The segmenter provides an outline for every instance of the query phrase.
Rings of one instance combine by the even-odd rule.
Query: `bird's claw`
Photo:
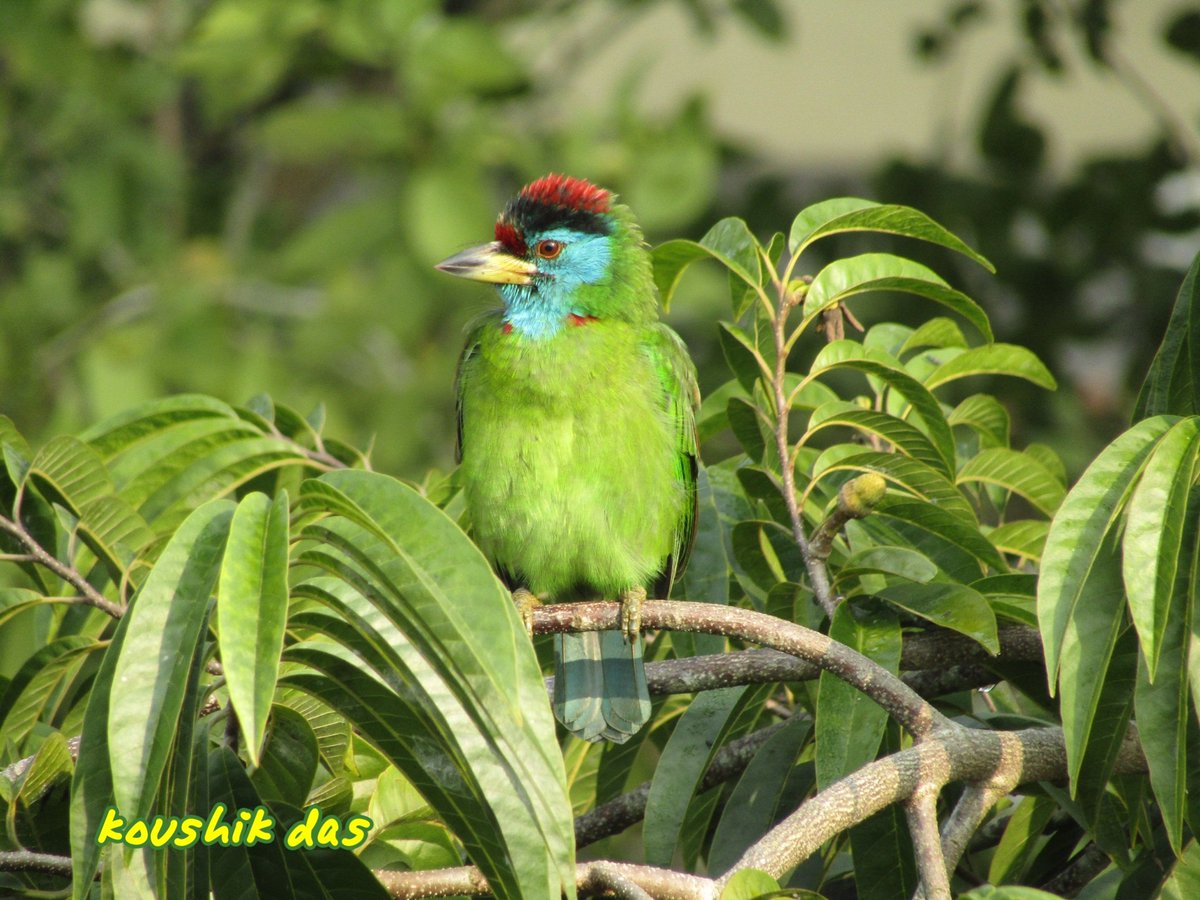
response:
[[[641,615],[642,605],[647,597],[646,589],[642,587],[636,587],[623,592],[620,598],[620,621],[621,631],[627,643],[634,643],[641,634]]]
[[[533,624],[534,610],[543,605],[540,599],[526,588],[519,588],[512,592],[512,598],[527,633],[532,640],[533,634]]]

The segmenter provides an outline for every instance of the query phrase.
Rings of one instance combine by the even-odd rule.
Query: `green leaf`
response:
[[[739,686],[700,693],[689,705],[672,732],[655,769],[647,802],[643,833],[646,862],[651,865],[669,866],[679,844],[685,817],[701,779],[732,721],[747,688]]]
[[[910,335],[896,351],[896,355],[902,357],[909,352],[927,347],[937,349],[952,347],[968,347],[965,337],[955,321],[946,317],[936,317],[926,321]]]
[[[905,236],[941,245],[962,254],[975,261],[990,271],[995,271],[990,263],[955,236],[923,213],[909,207],[897,205],[884,205],[857,198],[836,198],[815,204],[801,211],[793,221],[789,234],[789,250],[794,255],[800,253],[815,240],[833,234],[855,231],[873,231]]]
[[[1039,842],[1058,805],[1051,799],[1038,795],[1022,796],[1009,818],[989,866],[987,880],[994,883],[1020,880],[1024,875],[1038,848]]]
[[[1159,441],[1146,462],[1142,475],[1129,499],[1124,536],[1121,543],[1124,582],[1133,623],[1137,629],[1149,680],[1155,680],[1168,612],[1175,604],[1177,572],[1187,564],[1184,536],[1195,510],[1187,501],[1200,469],[1200,417],[1190,417],[1175,424]]]
[[[725,886],[718,900],[753,900],[780,891],[780,885],[774,878],[767,873],[756,869],[743,869],[734,875]]]
[[[948,307],[970,322],[987,341],[992,341],[992,332],[985,312],[967,295],[950,287],[940,276],[927,267],[905,258],[885,253],[870,253],[832,261],[818,272],[805,294],[803,316],[807,322],[827,309],[857,294],[874,291],[902,292],[924,297]]]
[[[865,524],[870,530],[876,522],[894,519],[893,525],[902,529],[914,546],[933,560],[943,569],[958,578],[972,581],[981,574],[981,567],[991,567],[1004,573],[1009,568],[998,550],[980,531],[977,525],[931,503],[915,502],[906,498],[885,496]],[[951,563],[955,556],[963,561],[958,566]],[[966,571],[968,567],[974,571],[971,575]]]
[[[71,678],[88,655],[104,645],[85,635],[67,635],[51,641],[34,652],[20,667],[0,696],[0,747],[12,746],[20,748],[39,720],[50,723],[59,704],[65,701],[60,687]]]
[[[99,455],[89,446],[75,438],[63,436],[53,439],[35,455],[30,464],[27,476],[49,501],[65,505],[78,516],[85,503],[113,493],[113,485]]]
[[[82,724],[79,751],[71,789],[70,830],[73,900],[83,900],[87,897],[100,860],[102,848],[95,841],[108,807],[113,804],[113,781],[108,726],[114,691],[114,675],[129,627],[131,617],[127,615],[119,620],[109,646],[103,656],[90,693]]]
[[[1160,900],[1189,900],[1200,895],[1200,843],[1193,839],[1185,847],[1164,881],[1159,896]]]
[[[900,584],[889,586],[878,592],[879,596],[898,607],[942,627],[957,631],[979,642],[994,656],[1000,652],[995,616],[990,605],[982,595],[966,585],[950,583],[931,583],[927,584]]]
[[[960,895],[960,900],[1058,900],[1060,895],[1052,894],[1035,888],[1016,885],[1005,885],[1001,886],[983,885]]]
[[[184,394],[145,403],[98,423],[81,433],[80,439],[90,445],[106,462],[135,444],[150,438],[160,431],[179,423],[210,418],[236,420],[236,412],[227,404],[208,396]]]
[[[305,806],[318,766],[318,748],[316,736],[311,726],[301,714],[285,706],[276,705],[271,711],[271,727],[265,736],[265,744],[260,747],[261,762],[250,778],[259,794],[269,800],[281,800],[295,807]]]
[[[1170,612],[1158,641],[1158,671],[1152,683],[1144,647],[1140,657],[1134,694],[1134,708],[1140,740],[1150,772],[1150,781],[1172,849],[1178,855],[1183,843],[1188,781],[1188,728],[1193,722],[1189,702],[1189,665],[1195,665],[1189,654],[1189,642],[1192,638],[1195,596],[1189,588],[1195,583],[1189,570],[1180,580],[1180,589],[1164,612]],[[1185,569],[1197,568],[1195,515],[1198,508],[1192,504],[1193,523],[1189,529],[1191,557]]]
[[[849,834],[852,857],[855,861],[854,874],[858,900],[910,900],[919,884],[908,825],[899,804],[893,804],[852,827]]]
[[[1040,560],[1049,531],[1050,523],[1042,520],[1013,520],[998,526],[988,533],[988,539],[1000,551],[1028,559],[1035,562]]]
[[[112,781],[115,800],[124,815],[141,818],[149,814],[176,733],[189,669],[204,628],[234,507],[231,501],[212,501],[192,513],[171,539],[125,614],[129,629],[114,671],[108,723],[108,744],[122,751],[112,757]]]
[[[990,395],[976,394],[966,398],[953,410],[948,418],[948,423],[952,426],[968,426],[979,435],[981,447],[1007,447],[1009,442],[1010,420],[1007,410],[1000,402]]]
[[[953,483],[942,473],[916,460],[901,455],[870,451],[855,452],[839,458],[827,450],[813,466],[813,481],[838,471],[877,472],[894,486],[961,519],[964,524],[974,525],[974,513],[970,505]],[[857,445],[849,450],[858,451]],[[889,488],[890,496],[895,488]]]
[[[729,367],[744,390],[753,393],[756,382],[760,379],[767,380],[771,374],[769,370],[764,368],[765,363],[759,363],[763,358],[755,346],[754,341],[741,329],[734,325],[721,321],[718,325],[718,333],[722,350]]]
[[[803,717],[794,715],[779,731],[768,739],[749,762],[730,795],[714,834],[707,862],[710,873],[719,874],[727,872],[748,848],[790,810],[781,808],[785,787],[809,739],[812,725]]]
[[[1023,497],[1048,517],[1052,516],[1064,499],[1066,492],[1061,482],[1040,462],[1024,453],[1006,448],[998,447],[983,450],[965,463],[959,470],[956,480],[958,484],[977,482],[994,485]]]
[[[884,354],[870,350],[851,340],[838,340],[825,345],[813,361],[810,372],[812,377],[846,368],[857,370],[880,379],[909,403],[924,427],[924,431],[942,458],[944,472],[948,474],[953,471],[954,453],[953,437],[939,403],[925,387]]]
[[[906,547],[888,546],[869,546],[850,555],[838,570],[835,581],[840,584],[844,579],[867,573],[877,573],[897,576],[908,581],[924,583],[932,580],[938,574],[938,567],[925,555],[917,551]]]
[[[752,288],[759,285],[758,244],[743,220],[731,217],[719,221],[697,242],[681,239],[671,240],[657,246],[652,252],[654,278],[664,309],[668,309],[676,287],[684,270],[697,259],[710,258],[718,260],[732,273]]]
[[[1167,416],[1143,420],[1112,442],[1091,464],[1071,490],[1053,519],[1042,559],[1038,596],[1039,625],[1045,648],[1048,680],[1052,695],[1060,675],[1062,649],[1069,629],[1076,635],[1088,634],[1091,638],[1110,633],[1115,619],[1123,616],[1124,596],[1118,563],[1111,556],[1115,548],[1108,535],[1115,526],[1153,448],[1176,420]]]
[[[764,433],[765,428],[758,411],[752,402],[742,397],[734,396],[729,399],[726,412],[731,430],[748,457],[756,463],[764,460],[767,445]]]
[[[1164,414],[1185,415],[1200,414],[1200,302],[1200,252],[1194,259],[1182,283],[1162,342],[1155,356],[1138,397],[1133,416],[1133,422]]]
[[[936,368],[923,382],[930,392],[955,380],[976,375],[998,375],[1022,378],[1046,389],[1053,390],[1057,385],[1051,373],[1032,351],[1020,346],[1001,343],[991,343],[955,352],[954,356]]]
[[[801,443],[808,444],[812,436],[824,428],[839,426],[852,428],[864,435],[881,439],[902,453],[946,474],[945,461],[926,435],[910,423],[887,413],[862,408],[849,401],[836,400],[825,404],[815,410],[810,418],[807,432],[801,439]]]
[[[815,759],[818,790],[822,790],[875,759],[887,722],[887,713],[870,698],[832,673],[824,671],[820,675],[815,722]],[[881,609],[859,611],[851,603],[843,603],[836,610],[829,631],[830,637],[865,655],[894,674],[898,673],[902,643],[900,626],[897,617],[889,611]]]
[[[233,708],[238,716],[251,762],[257,766],[274,693],[288,607],[288,498],[285,491],[272,500],[257,491],[242,498],[232,518],[220,572],[216,613],[221,659]]]
[[[364,699],[337,697],[358,712],[349,716],[361,729],[373,728],[373,739],[412,780],[446,777],[448,764],[460,783],[470,776],[483,792],[468,813],[455,817],[455,828],[498,891],[515,895],[574,889],[573,824],[547,694],[532,648],[511,599],[495,577],[484,557],[451,519],[408,486],[378,473],[343,470],[304,483],[301,496],[306,511],[330,514],[308,527],[303,535],[324,545],[303,555],[302,560],[322,567],[354,590],[336,597],[344,615],[359,593],[371,608],[357,611],[355,629],[377,631],[385,623],[404,637],[377,647],[376,676],[394,682],[394,672],[409,670],[402,699],[393,693],[388,716],[378,718],[371,711],[376,693],[392,689],[363,683],[355,692]],[[430,738],[411,748],[401,736],[414,713],[405,705],[420,704]],[[452,729],[443,723],[441,708],[461,710]],[[319,689],[296,684],[332,703],[329,684]],[[335,662],[319,657],[326,669]]]

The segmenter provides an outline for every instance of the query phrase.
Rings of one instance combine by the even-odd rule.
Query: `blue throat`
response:
[[[587,316],[589,311],[581,307],[580,287],[602,282],[607,276],[611,255],[610,236],[585,233],[560,228],[526,236],[526,243],[532,248],[541,240],[561,241],[565,246],[561,254],[553,260],[535,258],[540,275],[532,285],[501,284],[498,288],[505,305],[504,321],[515,332],[532,339],[546,339],[554,336],[563,328],[569,315]]]

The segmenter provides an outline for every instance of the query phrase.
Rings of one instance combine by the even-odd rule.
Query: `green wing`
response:
[[[675,429],[677,458],[676,475],[690,498],[677,525],[674,543],[675,548],[665,576],[666,580],[662,596],[669,596],[671,585],[685,567],[694,542],[698,507],[696,483],[699,460],[696,418],[700,397],[695,367],[681,338],[668,325],[657,323],[648,329],[643,347],[652,360],[661,386],[664,406]]]
[[[455,461],[462,463],[463,451],[463,401],[465,370],[469,361],[478,350],[480,335],[485,327],[499,318],[502,311],[492,310],[478,317],[467,326],[467,336],[464,347],[457,362],[454,384],[456,424]]]

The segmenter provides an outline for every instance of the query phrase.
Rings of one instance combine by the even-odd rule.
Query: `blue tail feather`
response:
[[[554,696],[554,714],[569,731],[584,740],[593,741],[603,739],[622,744],[643,726],[650,716],[650,702],[646,686],[641,637],[630,645],[618,631],[559,634],[555,640],[556,662]]]

